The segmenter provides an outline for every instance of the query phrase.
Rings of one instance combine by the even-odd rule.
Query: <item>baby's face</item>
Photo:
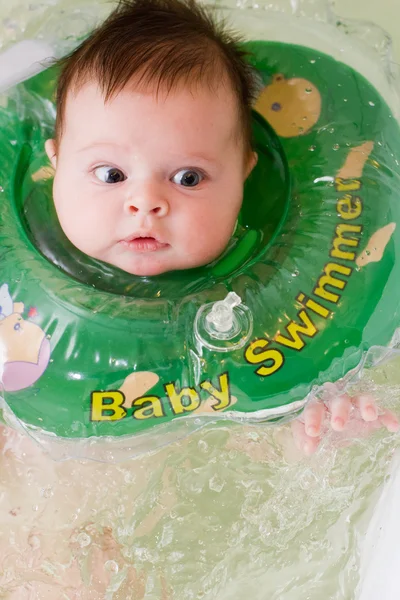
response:
[[[46,142],[46,150],[56,170],[54,185],[54,201],[61,226],[69,240],[83,253],[116,266],[132,274],[150,276],[173,270],[193,268],[210,262],[223,252],[232,234],[242,201],[244,181],[255,163],[256,157],[244,158],[244,145],[238,134],[238,112],[233,94],[224,84],[214,91],[203,85],[193,92],[182,86],[168,95],[160,92],[158,98],[153,89],[136,91],[133,83],[106,103],[97,83],[87,83],[75,94],[69,93],[66,106],[63,133],[56,156],[54,140]]]

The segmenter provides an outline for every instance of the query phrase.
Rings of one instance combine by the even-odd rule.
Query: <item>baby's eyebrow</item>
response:
[[[117,148],[122,150],[126,150],[125,146],[121,146],[116,143],[110,142],[95,142],[77,150],[77,153],[82,153],[101,147],[111,147],[115,149]]]
[[[190,166],[190,163],[202,162],[206,163],[211,166],[216,167],[221,167],[221,161],[217,157],[213,157],[205,154],[199,153],[182,152],[182,154],[176,157],[177,162],[186,163],[186,166]],[[123,146],[113,142],[95,142],[77,150],[78,154],[90,151],[94,149],[103,148],[107,147],[120,150],[128,154],[129,149],[125,146]]]
[[[186,157],[182,160],[188,162],[202,162],[215,166],[220,166],[221,164],[220,160],[216,158],[200,154],[191,154],[189,153],[183,156]]]

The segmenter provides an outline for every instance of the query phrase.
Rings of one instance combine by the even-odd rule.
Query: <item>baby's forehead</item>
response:
[[[199,76],[195,67],[192,72],[186,73],[172,80],[162,80],[156,76],[152,76],[148,69],[142,72],[138,72],[125,82],[121,83],[117,86],[111,87],[109,83],[93,76],[88,75],[81,77],[77,75],[72,79],[67,89],[67,102],[73,101],[81,92],[89,87],[100,89],[103,99],[107,101],[122,92],[149,94],[155,95],[161,99],[165,99],[170,95],[174,96],[184,91],[197,95],[204,92],[226,97],[227,102],[238,102],[233,84],[226,70],[213,70],[205,71]]]
[[[158,88],[154,85],[144,85],[139,81],[132,80],[121,90],[110,98],[106,98],[99,82],[91,80],[70,90],[67,99],[63,132],[62,136],[74,146],[96,144],[101,140],[107,139],[125,146],[147,143],[146,135],[150,135],[158,139],[158,143],[163,145],[166,151],[192,149],[198,147],[208,148],[214,144],[216,149],[223,151],[233,142],[236,144],[241,131],[238,107],[233,92],[226,88],[225,82],[211,89],[208,85],[194,87],[183,83],[174,89]]]
[[[144,100],[141,105],[141,109],[148,103],[156,102],[161,112],[166,104],[192,108],[197,112],[202,105],[211,113],[222,113],[231,117],[234,127],[241,127],[239,105],[231,83],[228,77],[224,77],[218,80],[193,80],[183,79],[179,81],[172,88],[165,85],[160,85],[158,81],[144,80],[140,75],[132,78],[122,87],[107,97],[107,91],[102,83],[94,78],[74,82],[68,90],[63,118],[66,124],[72,119],[80,120],[80,116],[87,115],[94,118],[96,112],[103,111],[109,115],[114,111],[118,111],[122,103],[126,104],[130,102],[132,106],[132,118],[138,117],[134,112],[140,102]],[[82,126],[86,123],[81,120]]]

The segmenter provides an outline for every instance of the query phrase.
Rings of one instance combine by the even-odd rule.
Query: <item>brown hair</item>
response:
[[[88,81],[97,81],[100,85],[106,101],[123,89],[135,75],[138,79],[138,84],[156,84],[157,93],[161,87],[169,91],[181,82],[191,85],[206,81],[209,85],[228,79],[238,103],[240,123],[238,129],[244,140],[247,152],[252,149],[251,120],[251,107],[256,95],[256,79],[252,69],[246,60],[247,53],[239,47],[242,41],[237,35],[227,31],[224,22],[215,22],[210,12],[192,0],[120,0],[117,7],[100,27],[93,32],[75,51],[60,61],[61,69],[57,91],[56,140],[61,138],[67,94],[71,88],[76,90]]]

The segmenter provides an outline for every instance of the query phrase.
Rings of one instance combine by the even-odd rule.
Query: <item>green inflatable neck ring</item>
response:
[[[0,223],[3,273],[0,284],[0,341],[2,349],[2,384],[7,413],[36,435],[76,440],[110,439],[146,440],[146,450],[173,439],[177,428],[189,430],[208,420],[275,421],[297,414],[314,391],[328,381],[337,381],[359,365],[364,352],[375,345],[389,345],[400,319],[395,283],[399,281],[399,206],[398,195],[400,131],[383,99],[365,79],[349,67],[311,49],[273,42],[248,43],[264,85],[254,115],[254,139],[260,162],[246,184],[245,197],[237,229],[224,255],[214,263],[192,271],[169,273],[156,278],[138,278],[84,256],[67,241],[58,224],[51,197],[51,175],[43,150],[44,140],[51,136],[53,127],[51,102],[56,72],[49,70],[18,86],[0,115],[2,164],[13,176],[3,190]]]

